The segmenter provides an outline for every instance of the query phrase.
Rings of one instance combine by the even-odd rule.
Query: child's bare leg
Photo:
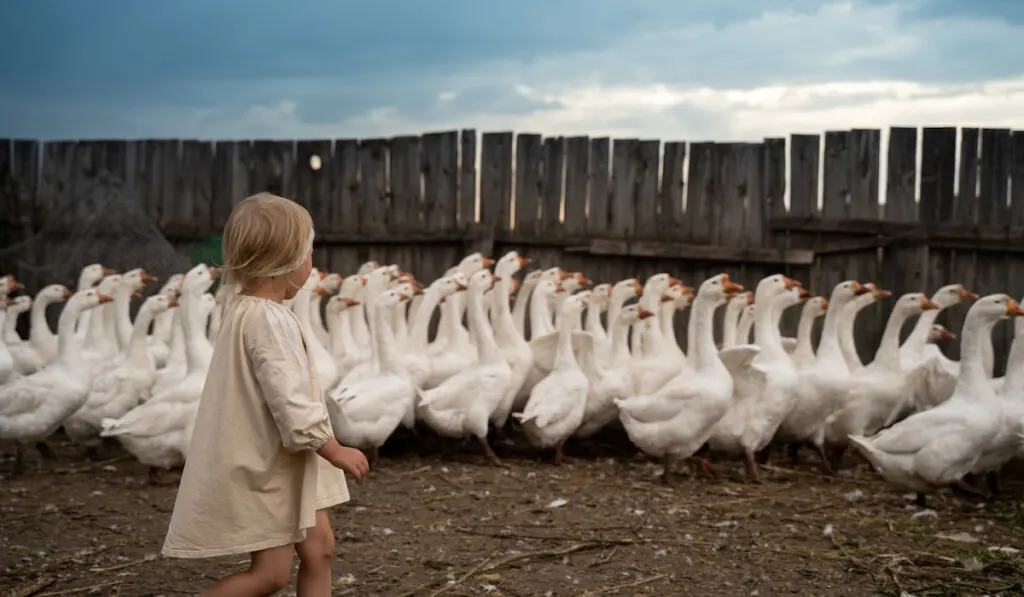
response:
[[[331,597],[332,579],[331,563],[334,555],[335,541],[328,510],[324,509],[316,512],[316,526],[307,530],[306,539],[294,546],[300,560],[300,564],[297,576],[297,597]]]
[[[281,590],[287,585],[290,579],[293,559],[293,546],[287,545],[252,553],[250,569],[223,578],[213,586],[201,593],[200,597],[268,597]]]

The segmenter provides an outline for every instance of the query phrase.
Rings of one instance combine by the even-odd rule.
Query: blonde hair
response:
[[[312,219],[307,210],[295,202],[279,196],[264,192],[249,196],[234,207],[226,223],[222,237],[223,270],[226,283],[242,285],[254,279],[275,277],[289,273],[301,267],[312,248],[314,233]]]

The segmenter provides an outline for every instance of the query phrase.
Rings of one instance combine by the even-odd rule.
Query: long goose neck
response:
[[[408,338],[407,314],[408,302],[401,302],[392,308],[391,313],[392,321],[391,330],[395,337],[404,340]]]
[[[613,363],[621,365],[627,361],[630,357],[628,340],[630,331],[633,326],[624,320],[617,319],[612,321],[611,328],[611,347],[609,352]]]
[[[364,301],[347,311],[348,317],[354,338],[369,340],[369,331],[367,323],[367,318],[368,312],[365,304],[373,300],[368,293],[364,293]]]
[[[730,348],[736,345],[738,321],[742,309],[734,306],[734,302],[741,299],[735,298],[728,303],[723,317],[722,338],[721,348]]]
[[[30,315],[30,341],[35,348],[41,348],[53,339],[54,335],[49,326],[46,316],[46,309],[53,302],[53,299],[40,297],[33,303]]]
[[[692,335],[695,339],[688,354],[689,358],[693,360],[694,368],[699,371],[706,371],[722,366],[714,340],[714,326],[715,300],[706,296],[702,297],[698,295],[694,300],[690,317],[689,335]]]
[[[899,356],[900,348],[900,336],[902,327],[910,315],[903,309],[895,309],[890,315],[886,323],[874,360],[882,365],[892,369],[900,369],[900,364]]]
[[[511,273],[501,277],[491,294],[492,303],[491,308],[491,319],[493,323],[493,332],[505,342],[521,335],[516,328],[510,305],[512,278]]]
[[[781,316],[781,310],[774,308],[773,300],[755,298],[755,303],[759,305],[754,314],[754,330],[756,344],[761,347],[763,352],[768,352],[778,355],[785,354],[778,326],[778,316]]]
[[[169,342],[171,338],[172,328],[175,317],[175,312],[169,310],[163,312],[156,316],[152,324],[152,336],[158,340],[165,342]]]
[[[183,311],[184,320],[183,325],[186,368],[188,372],[200,371],[208,366],[210,358],[208,353],[212,351],[203,329],[206,317],[200,308],[198,302],[203,293],[192,293],[187,296],[186,300],[182,301],[178,309]]]
[[[155,316],[152,309],[148,308],[144,305],[137,313],[129,340],[123,352],[133,367],[140,368],[150,368],[154,366],[148,347],[148,329]]]
[[[586,309],[585,320],[586,324],[585,329],[594,335],[596,339],[602,339],[607,335],[601,319],[601,308],[592,302]]]
[[[97,346],[101,345],[105,342],[107,335],[107,331],[106,327],[109,320],[109,308],[113,306],[109,303],[105,303],[91,309],[83,311],[82,315],[88,314],[87,321],[88,327],[86,333],[85,342],[90,346]]]
[[[471,332],[475,340],[475,345],[478,352],[480,363],[492,363],[504,359],[495,342],[492,329],[488,323],[484,309],[484,301],[482,293],[477,291],[470,291],[467,302],[467,314]]]
[[[427,288],[422,295],[422,299],[414,315],[412,328],[409,333],[409,339],[412,350],[417,351],[425,350],[429,342],[429,326],[434,312],[440,303],[441,296],[441,292],[439,288],[432,285]]]
[[[17,323],[20,313],[14,313],[9,310],[3,323],[3,336],[2,341],[7,341],[8,338],[20,337],[17,332]]]
[[[535,293],[530,302],[530,310],[531,338],[538,338],[549,334],[553,332],[548,304],[550,295],[543,293],[539,294]]]
[[[1019,396],[1024,392],[1024,327],[1021,321],[1015,321],[1015,334],[1010,351],[1007,358],[1007,364],[1003,390],[1004,395]],[[988,364],[989,363],[984,363],[987,370]],[[986,370],[986,376],[990,373]]]
[[[172,327],[171,332],[169,346],[168,362],[172,362],[178,364],[184,364],[186,356],[185,345],[185,330],[186,322],[184,310],[179,306],[171,316],[171,323]],[[183,305],[188,299],[183,295],[178,303]]]
[[[741,313],[736,328],[736,342],[739,344],[746,344],[750,343],[750,333],[754,322],[754,318],[750,311],[744,309]]]
[[[372,327],[370,333],[373,338],[374,354],[381,373],[398,371],[400,367],[394,333],[389,324],[388,318],[390,309],[384,308],[380,305],[376,305],[374,311],[374,319],[371,323]]]
[[[814,354],[812,343],[812,336],[813,328],[817,315],[811,308],[805,308],[802,312],[798,325],[797,338],[797,350],[803,352]]]
[[[609,328],[614,324],[622,310],[624,304],[629,297],[626,296],[622,293],[613,293],[609,300],[606,316],[606,320]]]
[[[903,344],[903,347],[918,356],[922,355],[932,326],[941,309],[934,309],[923,312],[919,317],[911,333]]]
[[[563,316],[561,323],[557,331],[558,335],[558,340],[554,364],[554,369],[559,370],[572,368],[577,366],[577,364],[572,345],[572,337],[573,331],[570,319]]]
[[[521,286],[516,296],[515,304],[512,311],[513,319],[516,328],[520,334],[525,336],[525,325],[527,310],[527,305],[531,302],[531,298],[536,287],[536,282],[529,283],[524,281]]]
[[[845,319],[848,301],[841,298],[833,293],[833,297],[830,300],[830,307],[826,312],[818,347],[817,353],[818,357],[833,356],[841,353],[838,336],[841,316]]]
[[[966,393],[974,395],[973,388],[984,388],[988,386],[988,377],[984,367],[983,342],[992,343],[992,330],[996,322],[980,320],[977,313],[968,312],[962,331],[960,369],[956,387],[972,390]]]
[[[58,350],[56,360],[65,365],[74,367],[82,364],[81,354],[78,343],[74,337],[76,325],[80,314],[84,311],[81,306],[73,303],[65,307],[58,320]]]
[[[117,345],[122,349],[128,345],[133,331],[132,321],[130,315],[130,303],[134,290],[129,284],[125,283],[117,288],[113,307],[110,309],[113,322],[113,328],[116,332]]]
[[[677,310],[675,301],[668,301],[662,305],[661,317],[659,321],[660,327],[659,335],[661,336],[664,343],[670,346],[678,346],[678,342],[676,337],[675,330],[674,321]]]
[[[344,337],[343,336],[342,327],[347,324],[347,319],[345,311],[328,309],[326,316],[326,326],[332,354],[343,357],[345,356],[347,351]]]

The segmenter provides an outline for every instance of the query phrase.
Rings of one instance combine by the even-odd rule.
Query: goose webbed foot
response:
[[[477,438],[485,452],[487,458],[493,466],[505,468],[509,468],[509,465],[503,462],[493,450],[490,445],[486,436],[482,436]]]
[[[695,466],[695,473],[698,470],[711,480],[714,481],[718,481],[720,477],[707,459],[703,457],[694,457],[691,459]]]
[[[148,477],[148,484],[156,486],[168,486],[176,484],[179,480],[171,471],[157,467],[150,467]]]

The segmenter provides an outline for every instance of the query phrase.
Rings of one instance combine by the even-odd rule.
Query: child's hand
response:
[[[332,465],[347,472],[360,484],[362,479],[369,472],[369,465],[366,457],[360,450],[342,446],[332,457],[330,461]]]

